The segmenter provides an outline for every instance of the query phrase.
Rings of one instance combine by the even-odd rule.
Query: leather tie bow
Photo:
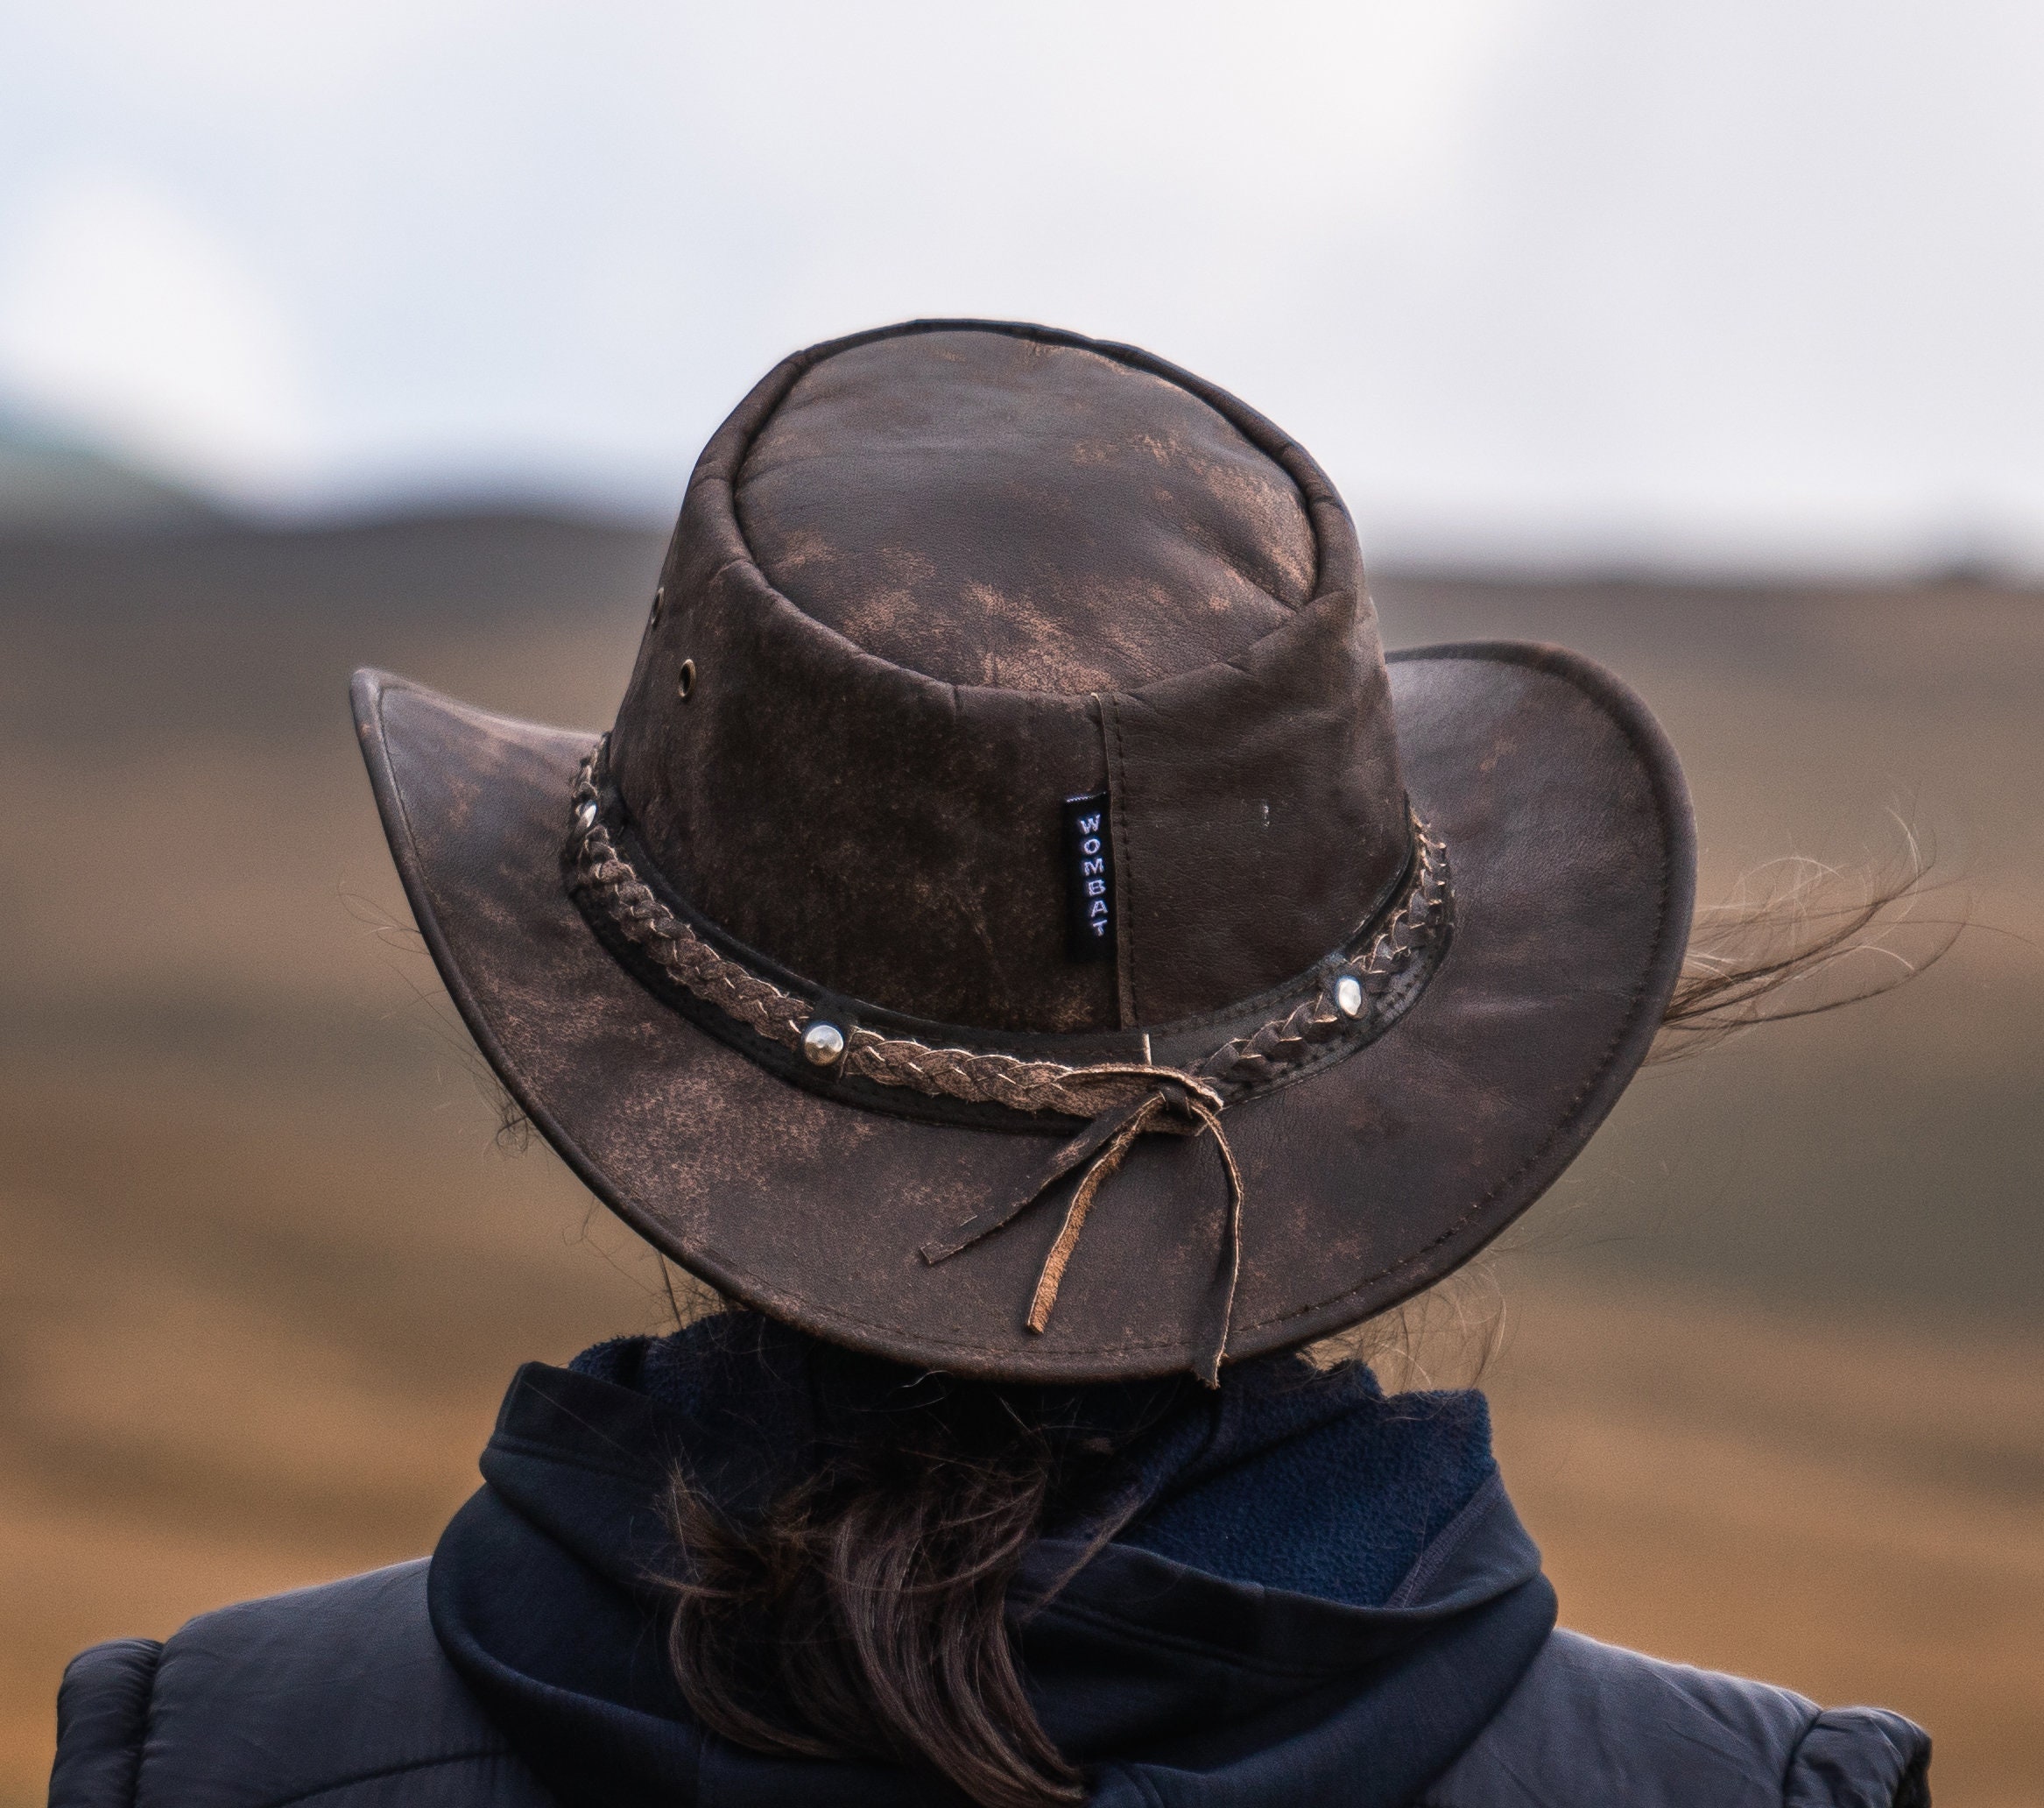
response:
[[[1217,1387],[1220,1363],[1225,1353],[1239,1268],[1244,1189],[1241,1174],[1221,1122],[1221,1098],[1211,1086],[1188,1075],[1169,1073],[1139,1095],[1103,1110],[1057,1153],[1029,1189],[1001,1208],[976,1215],[921,1248],[922,1260],[934,1265],[947,1260],[1011,1224],[1075,1170],[1084,1168],[1040,1275],[1026,1321],[1033,1333],[1046,1331],[1066,1271],[1096,1197],[1143,1134],[1214,1135],[1230,1187],[1220,1248],[1195,1338],[1195,1373],[1209,1387]]]

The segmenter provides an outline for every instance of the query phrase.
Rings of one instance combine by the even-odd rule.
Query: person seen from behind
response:
[[[1569,1633],[1499,1474],[1479,1393],[1394,1393],[1331,1345],[1468,1263],[1564,1171],[1662,1035],[1740,1021],[1851,929],[1756,964],[1690,967],[1694,830],[1676,756],[1638,697],[1588,659],[1547,646],[1468,643],[1385,654],[1345,507],[1305,451],[1231,396],[1143,352],[1033,326],[921,321],[816,346],[770,372],[711,440],[687,489],[627,693],[607,734],[506,719],[381,673],[357,674],[356,712],[377,800],[420,930],[476,1041],[521,1108],[593,1192],[708,1289],[715,1308],[664,1338],[623,1338],[514,1378],[471,1498],[429,1559],[200,1617],[171,1639],[95,1647],[67,1675],[52,1808],[1924,1808],[1930,1741],[1904,1718],[1658,1661]]]

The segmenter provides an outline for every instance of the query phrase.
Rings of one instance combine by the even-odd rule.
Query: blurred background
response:
[[[1663,715],[1696,791],[1708,902],[1815,869],[1903,858],[1910,829],[1952,879],[1918,914],[1973,922],[1943,962],[1892,995],[1646,1074],[1563,1184],[1441,1303],[1409,1374],[1452,1381],[1487,1352],[1503,1460],[1575,1627],[1666,1655],[1909,1712],[1935,1732],[1941,1804],[2044,1804],[2044,11],[1995,0],[1440,0],[1307,4],[534,4],[532,0],[72,0],[0,4],[0,1805],[40,1802],[61,1663],[91,1640],[169,1631],[202,1608],[425,1551],[462,1496],[511,1367],[666,1317],[660,1271],[539,1146],[517,1147],[408,924],[347,724],[347,673],[377,662],[497,708],[592,726],[608,721],[636,646],[666,522],[705,435],[775,358],[812,340],[916,314],[1030,317],[1142,343],[1235,389],[1313,447],[1359,516],[1391,643],[1494,635],[1563,640],[1616,666]]]

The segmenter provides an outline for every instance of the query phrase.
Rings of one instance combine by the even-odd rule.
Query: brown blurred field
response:
[[[630,664],[658,541],[596,524],[483,518],[0,549],[0,1797],[6,1808],[39,1801],[62,1662],[95,1638],[167,1632],[205,1607],[423,1551],[462,1494],[511,1368],[667,1316],[659,1271],[539,1147],[514,1150],[405,921],[346,721],[344,680],[356,662],[389,665],[497,707],[589,724],[606,719]],[[1850,864],[1896,848],[1895,809],[1966,882],[1928,907],[1977,922],[1944,963],[1895,995],[1645,1076],[1579,1167],[1475,1275],[1427,1309],[1413,1364],[1453,1380],[1485,1345],[1507,1478],[1549,1557],[1569,1623],[1668,1656],[1759,1673],[1829,1700],[1877,1699],[1930,1726],[1945,1808],[2044,1804],[2044,599],[1971,583],[1881,591],[1406,581],[1378,589],[1392,644],[1495,635],[1561,640],[1612,662],[1655,703],[1688,760],[1703,830],[1706,898],[1785,853]]]

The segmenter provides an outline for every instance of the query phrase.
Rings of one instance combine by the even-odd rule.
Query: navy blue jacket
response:
[[[1915,1808],[1927,1803],[1928,1738],[1901,1718],[1864,1708],[1825,1713],[1787,1691],[1658,1663],[1553,1628],[1554,1599],[1491,1464],[1480,1395],[1382,1395],[1359,1368],[1317,1377],[1299,1362],[1245,1364],[1219,1396],[1169,1388],[1137,1402],[1149,1428],[1129,1468],[1144,1504],[1126,1529],[1016,1628],[1039,1713],[1054,1741],[1085,1769],[1097,1808]],[[773,1759],[727,1744],[694,1723],[665,1667],[661,1593],[645,1578],[669,1560],[657,1498],[673,1462],[737,1506],[804,1457],[804,1440],[846,1416],[873,1375],[749,1331],[744,1350],[715,1348],[727,1331],[600,1347],[567,1371],[530,1366],[514,1385],[483,1464],[486,1485],[452,1522],[433,1559],[202,1616],[165,1643],[124,1641],[84,1653],[65,1677],[51,1808],[953,1808],[962,1798],[938,1780],[878,1765]],[[1032,1599],[1083,1549],[1084,1518],[1050,1528],[1016,1593]]]

